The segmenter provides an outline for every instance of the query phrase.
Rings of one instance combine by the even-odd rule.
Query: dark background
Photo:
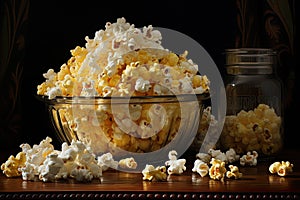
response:
[[[115,22],[117,18],[124,17],[129,23],[139,27],[151,25],[155,27],[162,27],[175,30],[185,34],[197,41],[209,53],[223,75],[224,71],[224,52],[225,48],[244,47],[260,47],[273,48],[280,51],[280,65],[278,69],[280,77],[283,81],[286,98],[285,111],[285,146],[291,148],[300,148],[296,139],[299,133],[297,117],[300,113],[298,102],[299,98],[297,93],[299,86],[299,62],[296,58],[299,54],[296,15],[299,7],[296,1],[280,0],[275,2],[281,8],[279,12],[266,1],[262,0],[252,0],[248,1],[238,0],[173,1],[95,1],[81,1],[53,0],[49,1],[29,0],[1,0],[1,33],[1,60],[0,73],[5,74],[1,81],[1,90],[3,94],[0,98],[0,121],[0,149],[7,150],[20,151],[19,146],[22,143],[36,144],[47,136],[53,137],[53,144],[58,145],[49,120],[47,111],[42,102],[38,101],[35,97],[38,85],[44,81],[43,75],[50,67],[59,72],[59,67],[71,57],[70,50],[76,47],[85,45],[85,36],[93,38],[96,31],[104,28],[106,22]],[[272,19],[271,24],[274,29],[269,30],[266,26],[267,19]],[[11,50],[11,55],[7,57],[7,49]]]

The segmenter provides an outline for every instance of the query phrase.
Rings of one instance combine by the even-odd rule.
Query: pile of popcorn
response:
[[[23,180],[29,180],[34,181],[39,180],[45,182],[52,182],[69,178],[74,179],[79,182],[89,182],[94,179],[98,179],[102,176],[102,172],[110,168],[115,169],[121,168],[134,169],[138,166],[132,157],[122,159],[119,161],[115,161],[109,152],[98,157],[96,157],[91,148],[80,141],[73,140],[70,145],[63,143],[61,150],[55,150],[53,145],[51,144],[52,140],[50,137],[47,137],[39,143],[32,146],[26,143],[20,145],[22,151],[17,154],[16,157],[10,156],[6,162],[1,165],[1,169],[7,177],[14,177],[21,176]]]
[[[230,115],[226,117],[222,133],[219,141],[223,149],[234,148],[236,152],[240,154],[255,150],[256,151],[264,155],[272,155],[276,153],[280,150],[282,146],[281,127],[281,117],[277,115],[274,109],[265,104],[259,104],[254,110],[246,111],[242,110],[236,115]]]
[[[150,25],[141,29],[136,28],[134,24],[130,24],[123,18],[118,18],[115,23],[106,22],[105,29],[97,31],[93,39],[86,37],[86,47],[77,47],[71,51],[72,57],[60,67],[60,72],[50,69],[43,75],[46,80],[37,87],[37,94],[46,96],[50,99],[60,96],[69,97],[81,96],[86,97],[103,97],[154,96],[188,94],[208,94],[210,82],[206,75],[200,75],[197,64],[187,58],[188,50],[179,55],[161,46],[162,38],[161,33]],[[118,113],[114,113],[111,105],[76,105],[66,104],[64,108],[60,108],[58,112],[62,125],[62,129],[71,131],[70,137],[76,135],[79,139],[93,148],[96,153],[110,152],[116,147],[122,150],[133,152],[151,152],[159,149],[171,141],[177,133],[180,124],[184,124],[199,108],[198,101],[194,106],[192,102],[185,102],[183,106],[178,103],[171,103],[167,104],[163,103],[144,104],[114,105]],[[127,133],[135,133],[134,137]],[[184,114],[181,107],[186,109]]]
[[[161,44],[162,36],[158,30],[153,30],[152,26],[145,27],[141,30],[130,24],[123,18],[118,18],[116,23],[107,22],[104,30],[100,30],[95,33],[94,39],[90,39],[86,36],[86,43],[85,47],[77,47],[71,51],[72,57],[64,64],[60,67],[60,71],[57,74],[54,69],[50,69],[43,75],[46,80],[37,87],[37,94],[47,96],[51,99],[57,96],[113,96],[139,96],[160,95],[173,93],[174,94],[200,93],[208,92],[209,88],[209,81],[205,75],[202,76],[198,74],[198,66],[191,59],[187,59],[188,52],[178,55],[164,48]]]

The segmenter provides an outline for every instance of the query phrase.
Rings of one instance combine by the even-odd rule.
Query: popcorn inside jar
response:
[[[246,111],[242,110],[236,115],[230,115],[226,116],[226,117],[222,133],[220,139],[220,144],[224,149],[233,148],[238,154],[242,154],[249,151],[256,151],[265,156],[275,155],[277,153],[281,150],[282,146],[281,125],[282,121],[280,116],[278,116],[272,108],[265,104],[259,104],[254,110]]]
[[[72,57],[56,73],[54,69],[50,69],[43,75],[46,80],[37,87],[37,95],[48,105],[52,122],[61,140],[70,142],[74,139],[78,139],[89,145],[96,154],[111,152],[116,156],[129,152],[138,153],[154,152],[162,149],[162,147],[167,147],[164,152],[169,152],[174,145],[188,147],[192,142],[198,130],[203,108],[203,101],[209,99],[209,89],[210,81],[206,75],[201,75],[198,70],[198,65],[188,58],[188,51],[178,54],[166,49],[161,45],[162,35],[150,25],[141,29],[135,28],[134,24],[130,24],[123,18],[119,18],[116,23],[106,23],[105,30],[98,30],[93,40],[86,37],[86,47],[77,47],[71,51]]]

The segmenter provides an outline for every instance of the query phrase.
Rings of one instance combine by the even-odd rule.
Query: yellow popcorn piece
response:
[[[136,169],[137,165],[137,162],[133,159],[135,158],[131,157],[129,158],[122,159],[119,161],[119,165],[121,168]]]
[[[147,164],[145,168],[142,171],[143,176],[143,180],[154,181],[166,181],[167,179],[167,171],[165,166],[157,166],[156,169],[153,165],[149,165]]]
[[[286,161],[282,161],[280,162],[276,162],[272,163],[269,167],[269,172],[273,174],[277,173],[280,176],[287,176],[285,175],[289,174],[293,172],[293,164],[292,164],[288,161],[284,162]]]
[[[25,166],[26,158],[26,154],[23,152],[19,152],[15,157],[12,155],[10,156],[6,162],[1,165],[1,170],[3,170],[3,173],[8,177],[12,177],[21,176],[22,174],[22,172],[18,169]]]
[[[226,177],[228,178],[232,178],[237,179],[241,178],[243,174],[239,172],[239,168],[238,167],[233,165],[229,165],[230,171],[227,171],[226,173]]]
[[[224,177],[225,177],[227,171],[225,167],[225,162],[214,158],[212,158],[210,162],[211,166],[209,169],[209,174],[210,178],[214,179],[215,180],[219,180],[224,181]]]

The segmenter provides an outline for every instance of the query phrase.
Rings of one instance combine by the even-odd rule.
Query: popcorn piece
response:
[[[227,178],[231,178],[238,179],[242,177],[242,173],[240,173],[238,167],[233,165],[229,165],[230,171],[228,171],[226,172],[226,176]]]
[[[26,158],[26,154],[23,152],[19,152],[15,157],[12,155],[10,156],[6,162],[1,165],[1,170],[3,170],[3,173],[8,177],[12,177],[21,176],[21,171],[20,173],[19,168],[25,166]]]
[[[293,164],[292,164],[288,161],[284,162],[286,161],[281,161],[281,163],[279,162],[275,162],[270,165],[269,168],[270,173],[275,174],[273,173],[277,173],[280,176],[286,176],[288,174],[293,172]]]
[[[102,170],[102,171],[106,171],[109,168],[116,169],[118,168],[118,164],[119,164],[117,160],[116,162],[113,158],[112,154],[109,152],[107,153],[106,153],[98,157],[98,165],[101,166]]]
[[[211,163],[210,161],[211,167],[209,169],[209,174],[210,178],[214,179],[215,180],[219,180],[224,181],[224,177],[225,177],[227,171],[225,167],[225,162],[214,158],[212,158]]]
[[[43,164],[44,165],[39,166],[38,173],[39,171],[39,179],[45,182],[52,182],[56,180],[56,176],[64,165],[64,161],[60,158],[59,159],[58,154],[54,153],[50,153],[52,154],[49,154]]]
[[[36,173],[34,172],[35,168],[33,164],[27,162],[26,161],[25,166],[19,168],[20,173],[21,171],[22,179],[28,181],[26,180],[30,181],[28,180],[32,181],[36,180],[36,175],[35,175]]]
[[[207,175],[209,171],[209,167],[207,163],[199,159],[196,159],[194,163],[194,165],[192,169],[193,172],[195,172],[199,173],[201,177],[203,177]]]
[[[121,168],[136,169],[137,165],[137,164],[133,157],[128,158],[122,159],[119,161],[119,165]]]
[[[196,158],[197,158],[208,164],[209,164],[212,157],[210,154],[206,153],[200,153],[200,152],[196,154]]]
[[[169,158],[170,160],[165,162],[165,165],[168,166],[169,166],[167,170],[168,174],[182,174],[186,169],[185,162],[186,164],[186,159],[177,159],[177,152],[174,150],[173,150],[169,152]]]
[[[164,166],[157,166],[156,168],[152,165],[148,165],[148,163],[142,171],[143,176],[143,180],[154,181],[166,181],[167,179],[166,167]]]
[[[247,154],[242,156],[240,159],[240,165],[244,166],[247,165],[251,166],[255,166],[257,165],[257,161],[258,153],[256,151],[252,151],[252,155],[251,152],[247,152]]]
[[[226,154],[222,152],[219,150],[209,149],[208,154],[212,156],[211,157],[225,162],[226,163],[228,162]]]
[[[70,169],[70,176],[78,181],[90,181],[94,178],[98,178],[103,175],[102,174],[102,170],[101,166],[99,166],[95,156],[90,148],[81,141],[78,141],[72,140],[71,145],[69,145],[73,147],[77,154],[76,157],[74,161],[68,161],[75,163],[68,166],[74,167]]]
[[[91,171],[87,169],[83,166],[77,166],[77,167],[72,169],[70,175],[70,177],[74,178],[76,181],[83,182],[90,182],[94,177]]]
[[[226,151],[225,155],[226,155],[228,162],[231,163],[238,161],[240,158],[240,156],[236,154],[235,150],[232,148],[231,148],[227,151]]]
[[[23,169],[19,169],[25,174],[21,176],[23,177],[28,177],[28,174],[26,173],[32,173],[32,171],[31,167],[33,167],[33,171],[34,175],[38,175],[39,174],[38,169],[42,164],[45,160],[47,156],[48,155],[53,152],[54,152],[54,147],[51,143],[53,138],[47,137],[41,141],[38,145],[36,144],[35,144],[31,147],[29,144],[25,143],[20,145],[21,149],[22,147],[22,152],[24,152],[26,156],[26,164],[32,164],[30,165],[26,165],[28,166]],[[28,172],[25,170],[29,170]]]

